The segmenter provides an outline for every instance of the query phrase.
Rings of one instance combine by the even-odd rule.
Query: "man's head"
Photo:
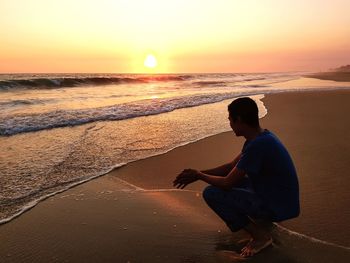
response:
[[[250,129],[254,129],[259,128],[259,124],[258,109],[257,105],[254,100],[248,97],[242,97],[244,98],[239,98],[235,100],[230,104],[228,105],[229,117],[231,127],[238,137],[239,136],[244,135],[244,131],[246,128]]]

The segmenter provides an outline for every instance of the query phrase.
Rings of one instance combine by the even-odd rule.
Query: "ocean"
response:
[[[261,100],[265,94],[283,92],[328,89],[334,89],[336,86],[312,84],[286,85],[290,80],[298,84],[302,73],[285,73],[242,74],[190,74],[150,75],[128,74],[18,74],[0,75],[0,143],[1,147],[0,160],[0,223],[8,222],[45,198],[107,173],[115,168],[131,162],[167,152],[177,147],[203,138],[230,130],[227,118],[227,104],[239,96],[250,96],[258,103],[260,119],[269,112]],[[344,88],[342,83],[336,88]]]

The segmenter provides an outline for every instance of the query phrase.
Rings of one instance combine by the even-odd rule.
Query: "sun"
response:
[[[157,60],[155,56],[151,54],[148,54],[145,59],[144,62],[144,66],[148,68],[155,68],[157,65]]]

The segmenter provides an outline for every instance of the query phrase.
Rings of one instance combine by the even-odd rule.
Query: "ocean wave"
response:
[[[86,86],[119,85],[117,84],[133,84],[155,82],[184,81],[191,80],[195,80],[192,84],[203,86],[212,86],[223,85],[238,82],[245,82],[269,79],[277,79],[289,77],[296,77],[299,75],[295,73],[260,73],[244,73],[240,74],[236,73],[220,73],[216,74],[164,74],[154,75],[150,74],[146,75],[142,74],[63,74],[20,74],[0,75],[0,91],[3,91],[15,89],[52,89],[69,87]]]
[[[176,109],[191,107],[212,103],[239,96],[241,93],[233,92],[223,93],[202,94],[183,97],[179,97],[156,99],[147,99],[134,102],[130,102],[111,106],[96,108],[73,110],[57,110],[45,113],[25,114],[20,114],[7,117],[0,117],[0,135],[12,135],[25,132],[30,132],[48,129],[71,126],[75,126],[98,121],[109,121],[120,120],[163,113],[172,111]]]
[[[14,79],[10,79],[0,80],[0,90],[7,90],[15,88],[30,89],[53,89],[63,87],[90,86],[90,85],[97,86],[101,85],[122,84],[132,84],[154,82],[181,81],[187,80],[192,77],[189,75],[132,75],[128,76],[124,75],[122,76],[112,76],[90,77],[58,77],[42,78]]]
[[[231,82],[225,81],[216,81],[205,80],[201,81],[195,81],[190,84],[196,86],[194,87],[199,87],[199,88],[203,87],[207,88],[208,87],[214,87],[212,88],[221,87],[225,87]]]
[[[228,83],[224,81],[194,81],[196,82],[192,82],[192,84],[203,86],[224,86]]]
[[[32,105],[43,104],[49,102],[54,102],[58,100],[54,99],[18,99],[18,100],[0,101],[0,107],[11,107],[23,105]]]

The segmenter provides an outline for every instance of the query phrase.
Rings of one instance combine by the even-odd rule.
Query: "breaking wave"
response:
[[[198,106],[204,104],[214,103],[239,96],[238,92],[231,92],[227,93],[219,93],[203,94],[188,96],[157,99],[148,99],[104,107],[84,109],[70,110],[57,110],[43,113],[25,114],[20,114],[7,117],[0,117],[0,135],[13,135],[19,133],[36,131],[54,128],[80,125],[98,121],[103,121],[120,120],[163,113],[172,111],[176,109]]]
[[[131,84],[140,83],[155,82],[178,81],[184,81],[192,77],[188,75],[133,75],[128,76],[124,75],[122,76],[111,76],[89,77],[57,77],[43,78],[14,79],[10,79],[0,80],[0,90],[6,90],[15,88],[28,89],[51,89],[63,87],[90,86],[126,84],[130,83]]]

